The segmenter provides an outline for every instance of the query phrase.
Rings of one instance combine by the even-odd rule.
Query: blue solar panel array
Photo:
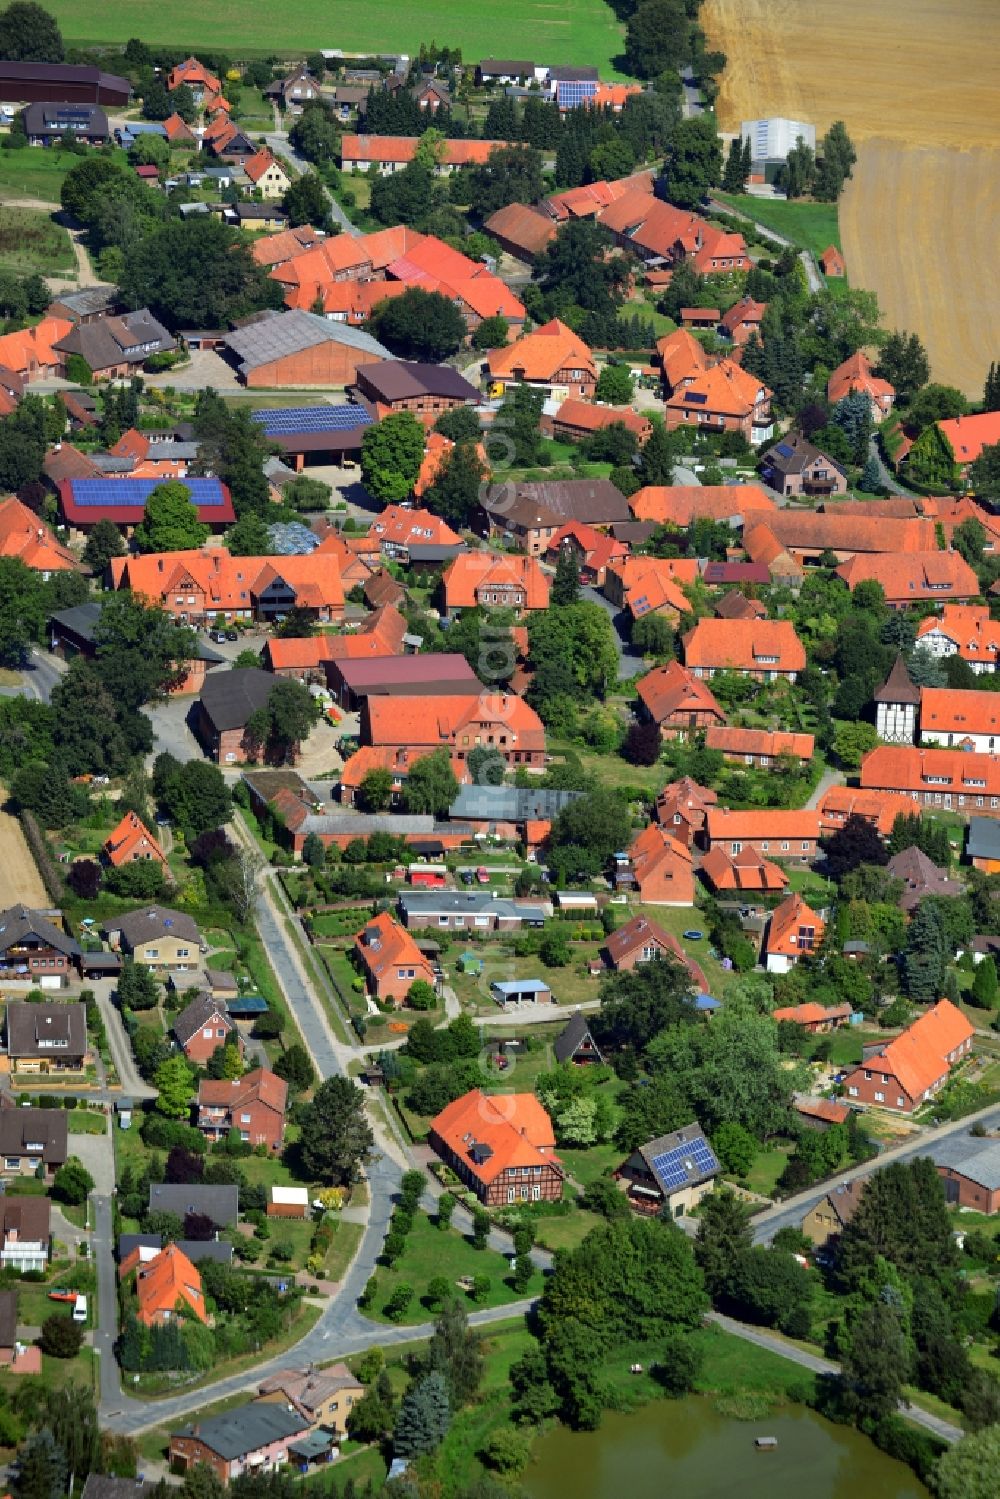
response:
[[[557,82],[557,95],[559,107],[563,109],[568,109],[578,107],[586,100],[594,97],[597,90],[597,82],[592,80],[572,80]]]
[[[336,406],[327,404],[306,407],[254,410],[251,414],[253,420],[263,426],[267,435],[276,437],[328,431],[335,432],[349,431],[372,423],[372,417],[364,407],[348,404]]]
[[[719,1164],[713,1152],[701,1137],[650,1158],[650,1163],[665,1191],[672,1191],[684,1185],[694,1178],[700,1178],[719,1170]]]
[[[150,494],[162,484],[163,480],[126,478],[112,479],[74,479],[70,481],[73,500],[78,506],[99,508],[144,506]],[[225,497],[220,480],[214,477],[185,478],[181,481],[190,492],[192,501],[199,509],[225,505]]]

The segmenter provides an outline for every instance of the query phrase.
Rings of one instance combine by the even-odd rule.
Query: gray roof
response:
[[[287,222],[288,214],[275,204],[259,202],[241,202],[234,205],[234,212],[239,220],[268,220],[279,219]]]
[[[146,307],[133,312],[103,317],[93,322],[77,325],[55,345],[61,351],[81,355],[93,370],[100,370],[126,362],[143,363],[151,354],[175,350],[176,342],[168,331]]]
[[[526,511],[533,507],[550,513],[566,521],[572,520],[592,524],[608,524],[631,520],[631,511],[623,495],[609,479],[577,479],[515,484],[516,499]],[[509,484],[497,484],[490,491],[483,507],[502,521],[513,513]],[[543,516],[542,524],[549,523]]]
[[[199,456],[202,445],[197,441],[159,441],[151,437],[147,454],[147,461],[195,461]]]
[[[226,1030],[233,1028],[228,1020],[226,1001],[213,999],[209,994],[201,993],[188,1006],[177,1015],[173,1023],[173,1033],[182,1046],[186,1045],[202,1027],[216,1016],[226,1019]]]
[[[638,1153],[666,1196],[683,1187],[696,1186],[718,1174],[719,1167],[712,1154],[712,1165],[699,1166],[693,1149],[691,1155],[683,1153],[677,1157],[675,1170],[684,1174],[683,1181],[672,1180],[668,1182],[662,1175],[660,1168],[655,1162],[665,1155],[680,1151],[686,1146],[700,1146],[712,1153],[701,1127],[695,1123],[668,1134],[654,1139],[638,1147]],[[704,1161],[704,1153],[699,1152]]]
[[[544,921],[549,909],[545,903],[535,903],[494,897],[489,890],[451,891],[407,891],[400,892],[399,907],[405,918],[410,914],[483,914],[490,912],[503,919],[517,918],[528,921]]]
[[[239,359],[240,373],[246,373],[260,366],[328,342],[340,343],[380,358],[386,358],[389,351],[369,334],[357,328],[333,321],[299,309],[292,309],[280,312],[272,310],[250,323],[226,335],[224,344]]]
[[[969,819],[966,847],[966,854],[971,858],[978,857],[992,859],[1000,859],[1000,824],[996,819],[974,817]]]
[[[0,1291],[0,1348],[13,1348],[16,1341],[17,1325],[17,1292],[12,1290]]]
[[[61,135],[67,131],[72,134],[100,135],[106,137],[110,134],[106,111],[98,105],[86,103],[56,103],[34,102],[28,105],[24,112],[25,131],[28,136]],[[87,116],[85,129],[78,131],[81,116],[84,112]]]
[[[94,644],[96,628],[104,605],[100,600],[94,599],[81,604],[55,613],[50,617],[50,623],[74,634],[78,639],[86,644]],[[199,635],[196,639],[196,655],[198,659],[217,664],[226,659],[211,649]],[[176,451],[176,445],[170,445],[170,451]]]
[[[427,563],[432,564],[451,561],[457,556],[467,551],[467,547],[464,543],[442,544],[416,544],[410,543],[407,548],[410,564]]]
[[[78,958],[81,951],[79,944],[62,929],[40,913],[22,905],[17,905],[0,912],[0,953],[5,952],[14,943],[20,944],[26,939],[34,937],[41,943],[66,956]]]
[[[6,1015],[8,1055],[15,1057],[39,1057],[60,1060],[84,1057],[87,1049],[85,1009],[83,1003],[35,1003],[8,1001]]]
[[[440,826],[430,814],[371,814],[334,812],[329,814],[319,813],[307,815],[296,829],[304,835],[313,832],[320,834],[349,834],[353,836],[364,836],[376,832],[388,832],[394,835],[419,834],[424,833],[433,834]],[[449,823],[448,832],[455,831]]]
[[[174,1436],[195,1437],[224,1461],[234,1461],[273,1443],[302,1433],[309,1428],[309,1418],[291,1413],[280,1403],[253,1402],[213,1417],[201,1418],[174,1431]]]
[[[528,992],[536,993],[551,992],[550,985],[539,979],[524,979],[522,980],[496,981],[491,982],[491,989],[501,996],[508,996]]]
[[[243,668],[219,672],[207,678],[200,695],[202,706],[217,732],[243,727],[254,712],[266,706],[276,682],[274,675],[257,668]]]
[[[93,1473],[88,1475],[80,1499],[144,1499],[153,1492],[156,1485],[151,1481]]]
[[[80,317],[89,316],[105,312],[116,302],[118,294],[117,287],[111,284],[99,284],[75,291],[71,290],[62,292],[54,299],[54,305],[65,308]]]
[[[528,787],[477,785],[462,785],[451,809],[451,816],[458,819],[502,821],[551,820],[566,806],[580,797],[582,792]]]
[[[48,1165],[58,1166],[66,1161],[68,1153],[68,1122],[64,1112],[34,1108],[0,1107],[0,1155],[13,1157],[29,1153],[29,1147],[41,1146],[41,1152],[31,1149],[30,1154]]]
[[[176,1214],[182,1218],[187,1214],[201,1214],[210,1218],[220,1228],[236,1224],[238,1217],[238,1187],[218,1184],[163,1184],[150,1184],[149,1191],[149,1211],[164,1211]]]
[[[948,1167],[989,1191],[1000,1190],[1000,1139],[990,1139],[976,1138],[964,1132],[944,1139],[932,1147],[931,1152],[935,1164]]]
[[[209,1240],[191,1240],[181,1239],[176,1241],[179,1249],[194,1263],[206,1260],[230,1265],[233,1255],[233,1245],[227,1241]],[[119,1236],[117,1251],[119,1262],[123,1261],[132,1250],[137,1247],[160,1249],[162,1245],[162,1234],[140,1234],[123,1234]]]
[[[577,1011],[570,1018],[560,1035],[555,1039],[553,1047],[557,1062],[562,1063],[571,1060],[583,1042],[589,1038],[597,1049],[590,1032],[587,1020],[583,1013]]]
[[[106,933],[119,932],[126,946],[131,949],[143,942],[169,935],[188,940],[200,946],[201,934],[197,925],[191,916],[186,913],[156,905],[150,905],[116,918],[110,918],[103,923]]]

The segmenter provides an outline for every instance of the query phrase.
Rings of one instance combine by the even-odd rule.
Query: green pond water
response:
[[[887,1457],[855,1430],[830,1423],[803,1406],[789,1406],[761,1421],[739,1421],[718,1414],[708,1398],[690,1397],[680,1401],[657,1401],[632,1414],[606,1414],[598,1432],[580,1434],[558,1427],[533,1444],[534,1459],[520,1480],[532,1499],[735,1499],[783,1499],[805,1494],[810,1499],[926,1499],[928,1492],[908,1467]],[[754,1438],[775,1435],[778,1449],[764,1453],[755,1449]]]

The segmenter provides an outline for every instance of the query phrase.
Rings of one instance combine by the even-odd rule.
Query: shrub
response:
[[[84,1336],[84,1328],[82,1324],[74,1321],[71,1316],[56,1313],[49,1316],[42,1324],[39,1343],[43,1353],[56,1358],[65,1359],[74,1357],[82,1347]]]

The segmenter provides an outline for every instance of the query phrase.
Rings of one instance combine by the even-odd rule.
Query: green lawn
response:
[[[792,1150],[792,1145],[772,1147],[761,1152],[756,1158],[752,1167],[745,1180],[750,1189],[766,1196],[770,1195],[785,1167]]]
[[[761,224],[819,256],[831,243],[840,246],[837,204],[762,199],[748,195],[736,196],[717,192],[716,197],[722,202],[748,215]]]
[[[43,149],[27,148],[18,151],[0,151],[0,195],[3,199],[34,198],[55,204],[59,202],[61,183],[68,171],[81,158],[57,148]]]
[[[603,1143],[584,1148],[571,1148],[560,1146],[558,1150],[559,1155],[573,1179],[585,1187],[594,1181],[606,1175],[622,1163],[624,1152],[612,1143]],[[614,1084],[606,1085],[614,1088]]]
[[[584,970],[586,963],[596,957],[601,943],[594,941],[570,943],[571,962],[563,967],[547,968],[537,955],[515,957],[506,943],[497,942],[474,949],[483,958],[484,972],[478,976],[458,972],[450,967],[451,952],[445,962],[448,984],[454,988],[463,1006],[474,1006],[480,1014],[497,1015],[497,1006],[490,993],[489,983],[537,978],[551,987],[555,1006],[571,1006],[596,1000],[598,996],[598,981]],[[460,952],[457,947],[452,950],[456,961]]]
[[[68,43],[123,42],[140,35],[149,45],[166,44],[184,50],[212,47],[245,56],[250,52],[328,47],[335,43],[346,51],[404,51],[416,56],[421,43],[436,41],[461,48],[467,60],[496,55],[500,34],[517,39],[519,56],[599,65],[602,77],[616,76],[610,61],[621,49],[622,29],[605,0],[513,0],[500,16],[484,7],[457,7],[448,0],[420,0],[403,7],[394,0],[341,0],[336,9],[335,36],[331,35],[331,9],[320,0],[291,0],[281,8],[253,7],[236,11],[183,0],[168,9],[154,0],[130,0],[110,7],[101,0],[53,0],[51,9]]]
[[[491,1281],[490,1292],[479,1305],[486,1307],[498,1306],[520,1298],[508,1283],[510,1271],[506,1257],[492,1249],[475,1250],[468,1239],[454,1229],[439,1230],[423,1211],[418,1211],[401,1257],[391,1269],[380,1266],[376,1272],[378,1291],[373,1304],[365,1315],[384,1322],[383,1308],[394,1290],[402,1283],[411,1286],[416,1293],[402,1322],[414,1325],[427,1320],[429,1312],[423,1298],[432,1279],[443,1276],[454,1282],[465,1276],[486,1275]],[[541,1290],[542,1276],[536,1272],[526,1294],[536,1294]],[[467,1298],[469,1312],[477,1309],[471,1298]],[[456,1284],[456,1293],[463,1294],[460,1289]]]
[[[46,276],[73,271],[75,259],[68,231],[54,221],[46,211],[20,208],[2,207],[0,211],[0,269],[20,274],[38,273]]]
[[[102,1114],[92,1111],[75,1109],[67,1113],[67,1121],[69,1134],[91,1134],[100,1135],[106,1133],[106,1120]]]

